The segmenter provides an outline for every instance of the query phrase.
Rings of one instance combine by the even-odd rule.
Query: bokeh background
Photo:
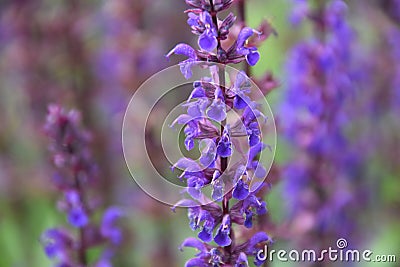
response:
[[[84,125],[93,135],[92,151],[100,170],[102,182],[102,195],[106,203],[122,206],[127,215],[123,220],[124,241],[115,258],[115,266],[183,266],[184,262],[194,254],[191,250],[181,252],[177,249],[184,238],[191,235],[185,210],[173,214],[169,207],[159,203],[142,192],[131,178],[124,161],[121,144],[122,119],[130,97],[138,86],[153,74],[178,62],[176,58],[167,61],[164,56],[177,42],[184,42],[196,45],[196,40],[186,23],[184,0],[84,0],[14,0],[0,2],[0,266],[52,266],[52,262],[44,255],[40,237],[45,229],[65,224],[65,215],[57,210],[56,203],[59,196],[50,183],[54,171],[47,148],[48,142],[43,130],[48,104],[53,103],[80,110]],[[372,114],[380,114],[373,119],[363,115],[354,120],[366,141],[358,153],[370,153],[363,180],[370,185],[371,198],[360,213],[365,240],[361,246],[383,254],[396,254],[400,262],[400,172],[399,107],[389,108],[386,103],[390,97],[388,80],[393,79],[396,62],[390,54],[383,36],[391,26],[400,28],[399,19],[393,18],[393,10],[386,5],[387,1],[372,1],[357,0],[349,2],[349,21],[357,32],[360,56],[368,62],[375,62],[368,75],[376,76],[376,83],[366,85],[359,96],[360,114],[365,103],[375,103]],[[247,0],[248,25],[255,27],[266,18],[279,34],[270,38],[260,47],[261,61],[253,70],[253,77],[260,77],[267,72],[272,72],[281,85],[266,96],[279,123],[279,107],[285,92],[286,71],[284,66],[292,46],[313,33],[310,27],[295,28],[287,21],[293,4],[288,0]],[[285,196],[280,178],[272,177],[275,183],[266,198],[273,224],[279,226],[285,225]],[[276,159],[277,166],[283,165],[290,159],[291,149],[284,138],[279,138]],[[281,237],[275,232],[276,247],[290,247],[291,236]],[[274,263],[270,266],[291,266],[287,263]],[[397,262],[378,266],[399,266]],[[156,136],[153,149],[159,149]],[[92,251],[90,256],[95,258],[99,251]]]

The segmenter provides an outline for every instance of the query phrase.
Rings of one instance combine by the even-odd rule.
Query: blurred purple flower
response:
[[[102,223],[99,230],[91,218],[91,214],[96,210],[90,205],[88,193],[96,187],[97,178],[97,169],[92,160],[89,147],[90,135],[80,126],[80,117],[79,113],[73,110],[68,112],[56,105],[50,105],[45,127],[45,131],[51,140],[49,149],[53,156],[53,161],[58,171],[54,182],[58,190],[62,192],[64,197],[59,203],[59,208],[63,211],[67,213],[68,222],[74,227],[79,229],[79,235],[76,236],[68,234],[65,230],[55,228],[47,231],[43,234],[43,242],[46,255],[51,258],[55,258],[60,266],[83,266],[88,264],[86,255],[89,248],[99,245],[105,245],[112,246],[117,245],[121,242],[122,236],[121,230],[115,224],[117,220],[122,214],[118,208],[110,208],[104,213]],[[111,266],[109,262],[109,257],[99,262],[100,266]]]
[[[346,133],[349,123],[349,102],[351,106],[357,84],[360,80],[356,70],[362,68],[357,64],[353,48],[355,41],[355,35],[346,18],[347,6],[345,2],[340,0],[332,0],[318,8],[313,9],[304,1],[296,1],[299,6],[295,6],[294,12],[302,17],[296,18],[297,22],[306,18],[318,29],[318,36],[302,41],[294,47],[290,55],[286,66],[288,75],[287,90],[282,107],[282,126],[284,135],[293,147],[294,153],[294,159],[285,166],[284,176],[285,182],[285,192],[289,207],[289,218],[293,221],[300,220],[304,214],[312,214],[314,222],[312,229],[318,234],[318,242],[322,239],[331,241],[338,236],[346,236],[352,233],[352,223],[345,215],[357,205],[359,192],[356,187],[352,197],[341,198],[346,204],[338,204],[337,192],[343,192],[345,186],[351,189],[353,182],[352,169],[360,168],[359,163],[351,167],[343,161],[343,155],[352,154],[354,147]],[[293,233],[301,236],[303,245],[316,244],[317,240],[312,240],[312,234],[305,232]],[[330,222],[340,217],[340,226]],[[330,210],[328,217],[325,210]]]

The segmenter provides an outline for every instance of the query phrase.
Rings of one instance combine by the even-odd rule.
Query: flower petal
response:
[[[244,200],[249,194],[249,188],[247,184],[245,183],[244,183],[242,179],[239,179],[234,188],[232,194],[233,197],[239,200]]]
[[[205,252],[207,250],[205,244],[197,239],[192,237],[188,237],[190,238],[185,239],[181,245],[180,245],[179,249],[182,251],[184,247],[190,247],[195,248],[202,252]]]
[[[242,251],[239,255],[239,256],[235,264],[235,267],[247,267],[249,266],[248,263],[247,255],[243,252]]]
[[[190,79],[191,78],[193,74],[191,69],[194,64],[195,66],[196,62],[197,61],[190,59],[183,61],[179,63],[180,68],[181,72],[186,79]]]
[[[190,46],[190,45],[182,43],[181,43],[177,45],[165,56],[168,58],[173,54],[183,55],[188,57],[189,58],[194,60],[197,59],[197,55],[195,49]]]
[[[226,117],[226,108],[225,103],[218,99],[216,101],[215,99],[209,108],[208,107],[207,113],[208,117],[218,122],[219,122],[223,121]]]
[[[260,59],[260,55],[258,51],[254,50],[256,51],[251,51],[246,55],[246,59],[249,65],[251,66],[255,66],[259,60]]]
[[[206,31],[199,37],[198,42],[198,44],[200,48],[206,51],[211,52],[216,48],[218,43],[216,37],[212,34],[211,34],[207,31]]]
[[[232,241],[229,235],[230,235],[230,232],[231,224],[229,215],[225,215],[219,228],[215,237],[214,236],[214,241],[220,246],[225,247],[230,245]]]
[[[185,263],[185,267],[208,267],[208,264],[202,259],[198,258],[194,258],[189,260]]]
[[[244,27],[240,32],[238,36],[237,43],[237,47],[239,48],[243,47],[248,39],[253,35],[255,31],[252,28],[248,27]]]

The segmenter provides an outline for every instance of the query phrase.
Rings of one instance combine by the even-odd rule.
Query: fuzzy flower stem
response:
[[[84,239],[85,233],[84,228],[81,228],[80,231],[79,236],[80,234],[80,242],[81,240],[79,251],[79,262],[84,266],[88,265],[87,264],[86,250],[85,245]]]
[[[222,90],[222,92],[225,98],[225,68],[223,67],[222,66],[219,70],[219,84]],[[228,158],[225,158],[221,157],[221,171],[223,172],[227,169],[228,165]],[[226,119],[221,122],[221,137],[223,133],[226,123]]]
[[[224,97],[224,99],[226,95],[225,80],[225,67],[220,67],[219,70],[219,85],[221,88]],[[229,201],[230,199],[229,194],[226,194],[223,199],[222,206],[223,213],[224,215],[229,214]],[[210,0],[211,7],[212,13],[212,19],[215,27],[218,33],[218,22],[216,13],[214,10],[214,5],[213,0]],[[223,174],[226,170],[228,166],[228,158],[224,157],[220,157],[221,165],[221,171]],[[225,53],[221,47],[221,43],[220,36],[218,36],[217,39],[218,43],[217,48],[218,54],[220,57],[220,52]],[[222,137],[226,123],[226,119],[221,122],[221,137]],[[229,245],[231,246],[224,247],[224,249],[229,256],[231,253],[231,247],[233,246]],[[232,242],[233,243],[234,243],[233,238],[233,232],[231,228],[229,236],[231,238]]]
[[[314,20],[314,25],[316,36],[320,40],[321,44],[325,44],[327,32],[326,27],[326,13],[326,3],[327,2],[323,1],[318,4]],[[325,70],[320,75],[320,82],[323,90],[321,94],[323,103],[326,105],[329,105],[329,100],[326,95],[327,79]],[[323,172],[322,165],[323,167],[323,160],[320,155],[315,155],[316,168],[315,173],[319,173]],[[332,121],[333,118],[331,114],[322,114],[321,119],[326,121],[329,128],[335,125]],[[321,202],[328,201],[323,191],[317,189],[317,194]],[[312,263],[312,267],[325,267],[324,263],[318,262]],[[320,233],[316,233],[319,235],[324,236],[324,232]],[[327,241],[323,240],[323,243],[329,243],[329,238]],[[317,179],[320,177],[316,177]]]
[[[326,15],[326,11],[325,11],[327,3],[326,1],[320,1],[322,2],[317,2],[317,4],[315,12],[312,18],[314,21],[313,25],[314,31],[316,35],[321,41],[322,42],[324,42],[326,37],[327,32],[326,31],[326,23],[325,19]]]
[[[210,0],[211,10],[211,14],[213,23],[215,26],[217,33],[218,31],[218,25],[217,12],[215,10],[214,5],[214,1],[212,0]],[[219,50],[222,49],[221,44],[221,40],[219,35],[217,38],[218,43],[217,47],[217,51],[221,51]],[[221,81],[220,82],[221,84]]]

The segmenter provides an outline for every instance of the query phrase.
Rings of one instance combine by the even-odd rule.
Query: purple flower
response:
[[[209,263],[213,266],[219,266],[222,262],[222,254],[219,249],[216,248],[212,248],[209,253],[210,254],[210,258]]]
[[[185,247],[191,247],[196,249],[200,252],[196,255],[198,257],[189,260],[185,263],[185,267],[207,267],[208,265],[209,252],[208,249],[205,244],[195,238],[189,237],[182,243],[179,249],[182,251],[184,246]]]
[[[244,200],[243,204],[243,208],[244,210],[248,210],[254,208],[256,212],[257,215],[262,215],[266,213],[267,211],[266,207],[266,203],[263,201],[262,201],[253,194],[251,194]]]
[[[255,195],[262,187],[258,187],[254,192],[249,193],[245,199],[238,202],[232,207],[231,211],[231,215],[235,220],[240,221],[240,224],[244,224],[247,228],[252,228],[252,221],[254,214],[258,215],[262,215],[267,212],[266,205],[265,201]],[[243,221],[243,216],[245,217]]]
[[[232,144],[230,140],[229,132],[228,131],[228,127],[225,127],[223,134],[217,146],[217,154],[223,158],[226,158],[231,156],[232,154]]]
[[[253,214],[252,210],[248,209],[246,210],[245,211],[245,220],[244,224],[246,228],[252,228],[253,224],[252,219],[253,221]]]
[[[202,241],[207,242],[211,242],[212,240],[212,235],[215,224],[214,218],[212,217],[210,213],[203,211],[202,215],[199,219],[201,220],[199,221],[204,221],[202,230],[199,232],[198,236]]]
[[[232,194],[233,197],[239,200],[242,200],[246,198],[249,194],[249,188],[247,184],[245,183],[244,183],[242,179],[239,179],[234,188]]]
[[[249,152],[248,155],[248,160],[247,169],[253,171],[255,176],[258,178],[263,178],[267,175],[267,171],[264,167],[259,161],[255,159],[256,156],[264,150],[264,149],[268,146],[263,143],[260,142],[255,145],[251,147]]]
[[[244,124],[244,125],[248,126],[251,122],[255,121],[257,118],[262,117],[265,122],[266,118],[263,113],[256,108],[256,104],[254,103],[253,102],[251,106],[246,106],[242,115],[242,120]]]
[[[231,244],[230,232],[231,230],[231,223],[229,215],[225,215],[220,226],[217,231],[216,236],[215,234],[214,240],[218,245],[223,247],[228,246]]]
[[[200,26],[199,21],[199,16],[192,12],[189,12],[188,14],[188,18],[187,22],[189,26],[193,27],[197,27]]]
[[[207,108],[209,102],[207,98],[203,97],[204,98],[199,98],[196,100],[182,105],[185,107],[187,107],[187,113],[193,118],[200,118],[204,116],[206,108]]]
[[[239,256],[235,264],[235,267],[247,267],[249,266],[247,256],[244,252],[240,252]]]
[[[217,137],[219,132],[217,128],[210,121],[197,117],[193,118],[187,114],[182,114],[172,123],[171,128],[176,124],[186,124],[184,130],[185,136],[186,134],[185,143],[186,149],[189,150],[193,149],[194,145],[194,138],[203,139],[209,139]]]
[[[68,222],[75,227],[79,228],[83,227],[88,224],[89,220],[89,219],[86,214],[82,207],[73,207],[68,213]]]
[[[100,229],[102,236],[108,239],[114,244],[119,245],[122,239],[122,233],[120,229],[117,225],[118,220],[123,216],[123,213],[119,208],[115,207],[110,207],[104,212]]]
[[[201,150],[201,155],[199,160],[202,165],[208,168],[214,167],[214,165],[216,158],[217,154],[215,144],[213,140],[211,139],[204,139],[200,141],[199,146],[200,148]],[[201,149],[202,147],[204,148],[202,149]]]
[[[73,226],[79,228],[83,227],[87,225],[89,221],[89,219],[82,205],[79,194],[77,191],[71,190],[72,191],[67,191],[65,194],[65,198],[66,204],[68,207],[68,222]]]
[[[68,251],[72,248],[73,240],[69,234],[63,229],[52,228],[45,231],[42,237],[42,243],[44,244],[44,248],[46,255],[50,258],[58,258],[63,259],[67,257]]]
[[[188,102],[193,98],[201,98],[206,97],[206,94],[205,90],[202,85],[200,81],[197,81],[193,83],[194,90],[192,92],[188,100]]]
[[[223,197],[224,193],[224,184],[222,180],[220,172],[218,170],[214,172],[212,182],[211,181],[212,187],[212,199],[216,201],[221,201]]]
[[[258,199],[252,194],[245,200],[243,204],[243,208],[245,212],[245,221],[244,225],[248,228],[252,228],[252,219],[254,214],[254,210],[257,215],[262,215],[266,213],[267,211],[265,202]]]
[[[168,58],[173,54],[183,55],[189,58],[190,59],[194,60],[197,58],[197,54],[195,50],[189,45],[182,43],[177,45],[165,56]]]
[[[111,259],[112,261],[112,255],[113,257],[114,253],[113,249],[107,249],[103,251],[100,257],[100,258],[94,266],[97,267],[112,267],[113,265]]]
[[[211,52],[217,47],[218,43],[217,39],[218,35],[217,29],[213,22],[212,18],[209,12],[203,11],[198,15],[194,14],[196,13],[190,12],[188,14],[188,18],[187,22],[192,29],[193,33],[199,35],[198,44],[200,48],[207,52]]]
[[[173,54],[183,55],[188,57],[188,59],[183,61],[179,63],[180,67],[180,69],[185,78],[187,79],[191,78],[193,74],[192,75],[191,67],[195,64],[198,59],[196,51],[190,46],[182,43],[177,45],[165,56],[168,58]]]
[[[245,56],[247,61],[250,66],[255,66],[259,60],[260,59],[260,55],[256,47],[245,47],[245,44],[248,39],[255,33],[260,34],[260,33],[248,27],[244,27],[241,31],[238,36],[238,38],[236,44],[237,46],[236,51],[241,55]]]
[[[203,259],[198,258],[194,258],[189,260],[185,263],[185,267],[207,267],[210,265]]]
[[[58,106],[52,105],[49,108],[45,130],[51,141],[49,149],[53,156],[55,165],[57,172],[53,179],[55,184],[64,197],[59,203],[59,209],[66,213],[68,221],[73,227],[79,228],[75,235],[67,233],[65,230],[55,229],[51,229],[45,232],[43,236],[44,242],[44,249],[48,257],[56,259],[58,266],[82,266],[87,265],[86,258],[87,249],[100,245],[107,247],[111,245],[101,237],[109,239],[113,245],[120,243],[122,236],[121,231],[114,225],[119,213],[116,208],[111,208],[106,211],[103,217],[102,225],[98,227],[91,219],[91,214],[96,211],[91,205],[92,200],[91,197],[94,192],[88,192],[94,190],[91,186],[97,182],[97,169],[92,160],[89,148],[89,134],[81,128],[79,112],[73,111],[68,112]],[[100,266],[101,261],[96,265]]]
[[[254,263],[256,266],[260,266],[265,262],[261,260],[256,256],[260,249],[263,249],[263,246],[259,246],[261,245],[268,242],[272,242],[270,238],[266,233],[262,232],[258,232],[249,240],[247,244],[246,251],[245,251],[247,255],[254,255]]]
[[[202,226],[202,228],[198,235],[199,238],[205,242],[209,242],[213,239],[209,237],[211,236],[214,229],[216,221],[220,218],[221,214],[221,209],[217,206],[213,206],[215,207],[210,207],[210,210],[206,210],[200,207],[190,207],[188,210],[188,217],[190,222],[189,224],[193,232]]]
[[[182,250],[183,250],[183,247],[192,247],[198,249],[200,253],[202,253],[206,254],[207,250],[205,244],[195,238],[191,237],[190,237],[185,240],[184,241],[181,245],[179,249]]]
[[[185,126],[184,132],[186,136],[185,141],[185,146],[188,151],[192,150],[194,146],[194,138],[199,134],[198,129],[199,129],[199,125],[197,121],[193,120],[189,122],[188,121],[186,128]]]
[[[208,117],[218,122],[225,120],[226,116],[226,106],[224,102],[220,99],[215,99],[209,108],[208,107],[207,113]]]
[[[249,79],[246,74],[242,71],[237,74],[235,82],[232,91],[234,95],[234,107],[238,109],[243,109],[245,108],[252,102],[250,98],[246,94],[250,92],[251,87],[251,83]]]
[[[249,145],[252,147],[260,143],[260,138],[261,132],[259,128],[258,122],[254,122],[250,123],[247,129],[248,138],[249,142]]]
[[[204,32],[200,35],[198,42],[200,48],[206,51],[210,52],[214,50],[217,46],[218,42],[216,37],[218,36],[217,31],[212,21],[211,15],[207,12],[205,11],[200,14],[199,19],[202,23],[204,28]]]
[[[207,181],[204,176],[196,172],[196,175],[185,176],[187,177],[187,187],[188,185],[187,192],[195,199],[200,199],[202,196],[203,195],[201,189],[202,191],[203,186],[207,183]]]
[[[218,122],[222,122],[226,117],[226,107],[224,98],[222,94],[222,91],[218,86],[215,91],[215,97],[212,103],[208,109],[207,112],[208,117]]]

